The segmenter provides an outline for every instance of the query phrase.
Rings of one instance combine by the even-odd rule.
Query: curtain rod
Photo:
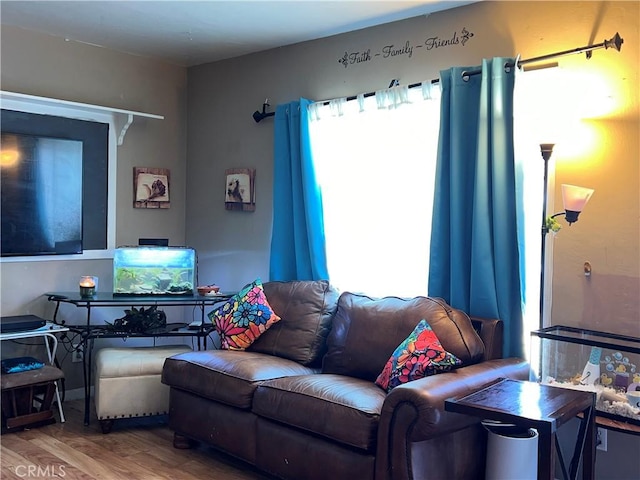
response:
[[[517,64],[517,68],[532,63],[536,63],[548,60],[554,58],[571,54],[586,53],[586,58],[590,59],[592,55],[592,51],[597,49],[604,48],[606,49],[613,48],[619,52],[624,41],[616,31],[616,34],[610,39],[598,44],[594,44],[554,53],[548,54],[533,58],[520,60],[514,63],[509,62],[505,64],[505,68],[512,68]],[[473,76],[481,73],[481,69],[476,69],[461,72],[463,77]],[[414,88],[422,86],[423,82],[409,84],[407,88]],[[347,96],[345,100],[349,101],[357,99],[359,95]],[[393,79],[388,88],[398,85],[398,79]],[[361,95],[366,98],[375,95],[375,92],[368,92]],[[439,84],[439,79],[431,79],[430,84]],[[331,101],[320,101],[324,105],[328,105]]]

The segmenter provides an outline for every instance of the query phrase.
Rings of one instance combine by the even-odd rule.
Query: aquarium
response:
[[[154,247],[140,246],[138,247],[120,247],[115,249],[113,263],[114,271],[113,276],[114,282],[113,293],[118,296],[145,295],[194,295],[196,268],[196,254],[194,249],[186,247]]]
[[[596,412],[598,416],[610,418],[614,420],[640,425],[640,338],[565,326],[554,326],[532,332],[532,358],[539,358],[539,377],[534,379],[544,384],[575,389],[596,392]]]

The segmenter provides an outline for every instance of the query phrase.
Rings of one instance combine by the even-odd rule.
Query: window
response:
[[[57,255],[55,259],[65,259],[110,258],[110,250],[115,248],[116,199],[117,147],[123,143],[125,134],[136,116],[162,120],[163,116],[145,113],[42,97],[12,92],[2,91],[0,97],[2,108],[7,110],[67,118],[69,122],[80,121],[87,124],[99,123],[108,125],[108,141],[107,146],[108,162],[100,168],[87,172],[92,177],[83,179],[86,183],[99,185],[106,199],[104,207],[95,207],[88,212],[100,223],[100,228],[91,229],[89,250],[85,250],[82,255]],[[54,257],[43,255],[32,257],[2,257],[1,262],[48,260]]]
[[[353,101],[338,100],[326,105],[318,103],[312,105],[310,131],[312,151],[323,199],[328,268],[331,281],[337,288],[374,296],[387,295],[410,296],[427,294],[433,194],[439,126],[439,87],[426,84],[421,88],[396,87],[366,98],[362,95]]]
[[[359,96],[355,101],[340,100],[312,105],[310,129],[312,152],[323,197],[328,266],[331,282],[340,289],[376,296],[387,295],[410,296],[427,294],[433,196],[439,126],[438,90],[428,86],[422,89],[411,89],[402,94],[395,88],[379,93],[376,98]],[[546,98],[558,80],[547,72],[541,73],[528,72],[518,76],[515,94],[515,157],[522,188],[518,193],[523,218],[519,219],[521,248],[522,286],[524,294],[524,351],[529,352],[529,331],[539,328],[541,227],[544,163],[541,158],[539,144],[549,140],[538,128],[549,125],[548,115],[542,117],[538,111],[560,100]],[[547,248],[547,284],[549,282],[552,245]],[[549,190],[553,192],[553,159],[549,166]],[[547,286],[546,309],[550,308],[550,290]],[[553,211],[553,198],[548,198],[548,212]],[[566,95],[566,88],[559,94]]]

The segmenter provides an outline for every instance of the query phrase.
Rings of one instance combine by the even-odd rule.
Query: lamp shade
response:
[[[587,188],[565,184],[562,184],[562,191],[563,203],[565,211],[565,218],[569,224],[577,221],[579,213],[582,211],[594,192],[594,190]]]

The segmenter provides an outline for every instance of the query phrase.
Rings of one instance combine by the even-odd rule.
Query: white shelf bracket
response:
[[[134,115],[130,113],[126,115],[126,120],[124,124],[120,126],[120,121],[125,115],[118,115],[117,120],[117,127],[120,131],[118,136],[117,145],[120,146],[123,144],[124,138],[129,127],[133,123]]]

